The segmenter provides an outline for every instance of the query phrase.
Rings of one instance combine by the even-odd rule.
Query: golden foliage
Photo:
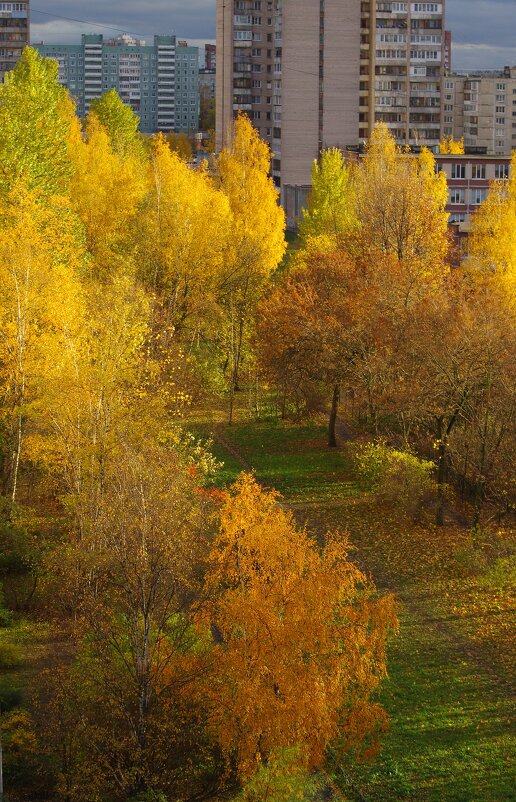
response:
[[[468,264],[472,267],[473,271],[479,271],[484,278],[491,275],[494,281],[502,290],[505,296],[514,304],[516,297],[516,152],[514,152],[511,162],[509,179],[492,182],[488,196],[477,212],[473,215]]]
[[[444,136],[440,143],[439,148],[440,154],[445,155],[451,154],[452,155],[464,155],[464,140],[463,136],[460,140],[454,140],[453,136],[448,137]]]
[[[419,263],[422,270],[430,276],[441,270],[448,253],[447,225],[448,216],[445,210],[447,202],[447,186],[445,173],[435,171],[435,157],[425,147],[417,157],[397,147],[386,126],[379,122],[368,142],[366,154],[357,176],[357,209],[361,227],[359,238],[362,249],[374,249],[393,254],[406,264]]]
[[[77,331],[82,314],[82,292],[78,277],[84,264],[85,255],[78,225],[66,199],[55,197],[42,204],[38,193],[28,190],[22,182],[0,201],[0,359],[0,417],[6,429],[9,444],[8,457],[4,464],[3,492],[15,501],[20,463],[23,459],[30,420],[48,401],[45,389],[47,370],[65,351],[67,338]]]
[[[139,218],[138,235],[139,272],[146,286],[162,298],[167,324],[172,324],[179,330],[205,330],[217,319],[219,295],[226,267],[232,221],[228,199],[221,191],[216,189],[204,170],[194,171],[188,167],[176,152],[170,150],[165,139],[159,135],[152,142],[148,176],[149,191],[145,203],[144,214]]]
[[[131,231],[140,204],[143,200],[147,188],[139,161],[131,154],[120,156],[112,149],[108,133],[94,114],[87,119],[85,135],[83,136],[79,121],[75,121],[71,131],[69,151],[73,170],[70,191],[73,204],[85,227],[88,248],[93,257],[90,267],[96,277],[105,280],[118,271],[129,273],[133,271],[130,244]]]

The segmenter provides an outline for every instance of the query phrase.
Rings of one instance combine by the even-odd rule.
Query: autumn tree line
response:
[[[248,474],[226,491],[215,490],[216,460],[188,430],[189,409],[200,399],[220,395],[231,412],[251,360],[256,308],[285,252],[284,217],[269,175],[269,152],[245,117],[237,120],[232,144],[211,163],[193,171],[160,135],[143,140],[135,117],[113,92],[94,102],[86,120],[78,120],[71,98],[57,83],[57,66],[28,49],[0,90],[0,579],[0,729],[6,799],[93,802],[288,798],[291,788],[314,787],[328,744],[360,754],[374,753],[387,720],[375,697],[386,668],[386,638],[396,624],[394,607],[348,559],[346,537],[335,533],[317,542]]]
[[[290,800],[293,793],[315,796],[327,749],[351,751],[357,759],[374,755],[387,722],[376,695],[386,671],[386,638],[396,627],[395,606],[350,561],[344,532],[313,539],[255,478],[243,474],[232,488],[216,490],[217,461],[188,430],[191,412],[211,398],[221,400],[231,422],[250,377],[282,414],[300,417],[328,410],[330,447],[338,442],[338,419],[370,436],[375,459],[400,454],[408,465],[430,464],[436,516],[444,519],[449,485],[461,483],[474,500],[475,524],[481,524],[486,502],[509,512],[516,198],[515,179],[497,184],[476,217],[469,258],[458,271],[450,268],[445,181],[427,150],[416,158],[397,149],[382,125],[375,130],[362,164],[349,166],[338,151],[324,152],[314,168],[312,197],[301,224],[300,247],[285,257],[285,221],[269,173],[270,153],[245,117],[237,119],[231,144],[209,163],[193,170],[161,135],[146,140],[138,134],[138,120],[113,92],[94,102],[85,121],[77,118],[72,100],[57,81],[57,66],[29,49],[0,89],[0,663],[8,677],[0,683],[1,727],[7,799],[76,802],[169,802],[179,800]],[[26,637],[30,676],[23,694],[15,687],[7,635],[22,620],[45,635]]]
[[[448,232],[446,179],[428,149],[416,156],[396,147],[385,126],[378,126],[371,137],[362,163],[351,165],[338,150],[325,151],[313,169],[311,200],[301,222],[301,246],[282,281],[260,302],[257,325],[259,358],[267,377],[277,388],[283,409],[290,407],[302,414],[311,409],[330,408],[329,446],[337,445],[336,422],[339,414],[357,432],[366,432],[385,447],[368,450],[370,461],[384,474],[392,463],[392,448],[407,458],[398,478],[412,475],[414,492],[425,478],[424,464],[414,473],[414,456],[433,463],[435,515],[438,526],[445,522],[446,497],[458,493],[471,504],[470,524],[475,529],[514,512],[514,332],[516,257],[516,155],[512,161],[511,180],[496,182],[473,220],[467,255],[459,268],[453,268],[453,245]]]

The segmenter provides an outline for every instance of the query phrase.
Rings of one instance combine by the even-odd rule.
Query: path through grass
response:
[[[221,480],[229,483],[246,463],[254,469],[260,481],[280,491],[300,521],[319,533],[338,527],[349,531],[353,549],[352,558],[384,589],[395,591],[400,601],[401,634],[391,644],[389,664],[390,676],[383,688],[381,700],[390,715],[391,727],[375,764],[362,766],[345,759],[340,782],[348,799],[365,802],[510,802],[516,800],[514,766],[511,762],[511,695],[507,670],[513,659],[509,636],[514,610],[506,589],[488,581],[488,565],[474,563],[469,533],[459,529],[435,529],[429,519],[417,524],[404,519],[400,511],[380,505],[355,478],[349,448],[330,451],[325,444],[325,428],[316,424],[301,426],[276,421],[248,421],[219,429],[221,439],[232,451],[232,455],[219,443],[215,445],[215,454],[226,462]]]

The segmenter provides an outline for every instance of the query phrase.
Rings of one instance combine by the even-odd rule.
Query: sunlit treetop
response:
[[[30,189],[37,189],[47,194],[60,194],[66,189],[72,171],[68,156],[67,142],[75,109],[67,91],[58,84],[58,64],[53,60],[42,58],[33,48],[26,48],[16,67],[6,75],[5,84],[0,85],[0,161],[2,168],[0,175],[0,191],[6,191],[13,187],[20,178],[25,179]]]
[[[112,89],[101,97],[96,99],[91,103],[90,116],[96,116],[107,132],[113,151],[118,155],[123,157],[128,155],[141,156],[144,152],[142,140],[139,130],[139,118],[129,105],[124,104],[116,90]]]

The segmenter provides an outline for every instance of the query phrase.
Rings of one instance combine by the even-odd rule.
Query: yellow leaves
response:
[[[83,296],[78,276],[84,262],[84,253],[76,218],[64,198],[47,198],[43,204],[40,194],[28,191],[21,183],[0,204],[0,215],[4,225],[0,229],[0,352],[3,356],[0,367],[0,389],[3,411],[13,417],[8,436],[11,440],[11,447],[18,455],[13,470],[15,474],[22,451],[24,428],[19,424],[30,410],[31,416],[48,401],[45,389],[48,370],[54,371],[62,362],[67,340],[79,328],[83,310]]]
[[[217,177],[221,188],[228,198],[233,216],[232,237],[236,267],[246,275],[252,275],[255,283],[259,284],[275,270],[283,257],[286,247],[284,235],[285,223],[284,212],[278,204],[278,193],[269,175],[270,152],[266,143],[260,139],[257,132],[245,115],[239,115],[234,125],[234,135],[231,147],[222,151],[217,162]]]
[[[417,157],[396,147],[395,142],[384,124],[378,124],[369,141],[365,158],[357,173],[357,196],[358,218],[361,223],[360,244],[366,250],[372,248],[395,255],[409,267],[413,261],[427,267],[427,279],[441,274],[448,250],[447,229],[448,216],[445,212],[447,198],[446,179],[444,175],[436,173],[434,156],[426,149]]]
[[[95,115],[91,115],[87,121],[85,138],[81,136],[77,124],[72,127],[69,149],[74,171],[71,184],[71,194],[74,205],[85,227],[89,248],[96,260],[95,268],[100,271],[101,278],[111,275],[119,265],[127,271],[127,257],[120,259],[120,252],[127,243],[130,232],[129,227],[144,196],[146,188],[142,168],[137,158],[130,154],[119,156],[111,147],[108,134]]]
[[[192,157],[192,146],[190,141],[184,131],[176,135],[172,132],[166,135],[166,140],[171,150],[179,155],[179,157],[185,161],[189,161]]]
[[[210,308],[214,303],[225,262],[231,226],[231,215],[227,197],[215,188],[207,175],[190,169],[175,152],[171,152],[163,137],[159,136],[153,139],[148,179],[150,189],[144,217],[140,222],[138,249],[141,255],[142,275],[149,287],[163,295],[170,321],[176,326],[181,326],[192,317],[196,325],[206,326]]]
[[[469,257],[467,263],[472,269],[472,277],[488,281],[499,288],[513,309],[516,297],[516,152],[512,156],[510,178],[503,181],[497,181],[491,184],[489,195],[479,209],[473,216],[469,247]]]
[[[449,154],[456,155],[460,155],[464,154],[464,137],[459,140],[454,140],[453,136],[447,137],[445,136],[441,141],[439,147],[440,153],[445,155]]]

